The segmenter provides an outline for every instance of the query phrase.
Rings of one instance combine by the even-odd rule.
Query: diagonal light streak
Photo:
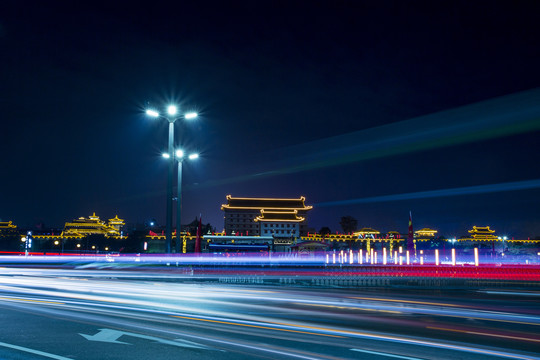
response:
[[[435,190],[416,192],[401,194],[388,195],[372,197],[351,199],[336,201],[323,202],[315,205],[319,207],[371,203],[395,201],[441,197],[445,197],[465,195],[478,194],[523,190],[536,189],[540,188],[540,179],[532,180],[484,185]]]

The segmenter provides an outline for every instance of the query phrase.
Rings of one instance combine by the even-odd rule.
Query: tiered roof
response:
[[[109,220],[109,224],[107,224],[98,217],[95,213],[87,218],[81,217],[70,222],[66,222],[64,228],[62,235],[66,236],[70,235],[77,236],[81,236],[93,234],[99,234],[109,236],[119,236],[120,234],[118,226],[124,224],[123,220],[118,218],[118,216]]]
[[[416,234],[421,237],[434,237],[437,232],[438,231],[434,230],[428,228],[424,228],[414,232]]]
[[[221,210],[230,209],[254,209],[277,210],[308,210],[312,209],[312,206],[305,206],[305,197],[296,198],[292,199],[288,198],[251,198],[233,197],[229,195],[226,196],[228,203],[221,206]]]
[[[125,223],[123,219],[118,218],[118,217],[116,214],[115,217],[111,219],[108,220],[109,225],[125,225]]]
[[[279,211],[269,211],[261,208],[261,215],[256,217],[253,221],[270,222],[302,222],[306,218],[297,216],[298,210],[286,211],[283,210]]]
[[[354,233],[354,235],[377,235],[381,233],[377,230],[370,228],[362,228],[362,229]]]
[[[1,221],[0,222],[0,229],[7,229],[11,230],[16,229],[17,226],[12,224],[12,221],[5,222]]]
[[[468,231],[470,233],[473,240],[477,240],[490,241],[497,240],[497,236],[494,235],[495,231],[490,229],[489,226],[481,227],[473,226],[473,229]]]

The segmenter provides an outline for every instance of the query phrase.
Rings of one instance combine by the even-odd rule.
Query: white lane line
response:
[[[73,360],[73,359],[45,352],[24,347],[6,343],[0,342],[0,346],[10,348],[17,350],[34,354],[58,360]]]
[[[355,348],[349,350],[360,352],[376,355],[389,357],[402,359],[411,360],[425,360],[423,359],[412,357],[404,356],[392,354],[379,352],[365,350],[359,349],[353,349]]]

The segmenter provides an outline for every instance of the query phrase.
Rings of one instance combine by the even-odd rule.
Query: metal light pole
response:
[[[182,171],[184,156],[184,152],[181,150],[177,150],[175,153],[175,158],[178,163],[177,186],[177,200],[176,238],[176,253],[180,253],[181,247],[180,248],[181,238],[181,201],[182,197],[181,193],[182,191]],[[197,159],[199,155],[197,153],[193,153],[188,156],[188,160],[193,160]],[[170,158],[169,154],[163,154],[163,157]]]
[[[167,115],[164,116],[155,110],[151,109],[146,110],[146,115],[156,118],[161,117],[165,119],[169,122],[168,147],[168,153],[173,154],[174,134],[174,124],[177,119],[193,119],[197,117],[197,113],[188,113],[181,115],[177,115],[178,111],[177,107],[174,105],[169,105],[167,108]],[[170,157],[169,159],[167,183],[167,192],[166,215],[166,253],[171,253],[172,231],[172,200],[173,188],[174,157]]]
[[[176,252],[178,255],[181,251],[181,247],[180,245],[181,239],[181,196],[182,178],[183,152],[181,149],[176,152],[176,158],[178,162],[177,188],[177,204],[176,235]]]

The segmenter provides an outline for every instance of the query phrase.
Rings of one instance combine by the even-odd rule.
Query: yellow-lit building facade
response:
[[[17,226],[12,223],[12,221],[0,221],[0,234],[11,234],[17,231]]]
[[[117,214],[114,218],[108,220],[108,222],[103,221],[95,213],[87,218],[85,217],[81,217],[70,222],[66,222],[62,234],[59,236],[70,237],[83,237],[91,235],[101,235],[105,237],[119,237],[123,236],[122,232],[122,228],[125,224],[123,219],[118,218]]]
[[[258,198],[236,197],[229,195],[226,197],[227,203],[222,205],[221,209],[224,213],[224,230],[227,235],[263,236],[286,237],[297,237],[307,235],[307,214],[313,207],[305,204],[305,197],[293,198]]]
[[[120,247],[117,240],[125,240],[127,238],[122,229],[125,224],[124,220],[119,218],[117,215],[107,221],[101,220],[94,212],[91,216],[85,217],[81,217],[65,223],[63,230],[59,232],[35,233],[31,235],[33,242],[33,249],[38,250],[42,250],[53,251],[62,253],[67,252],[80,252],[117,251]],[[27,235],[21,235],[21,241],[24,242]]]

